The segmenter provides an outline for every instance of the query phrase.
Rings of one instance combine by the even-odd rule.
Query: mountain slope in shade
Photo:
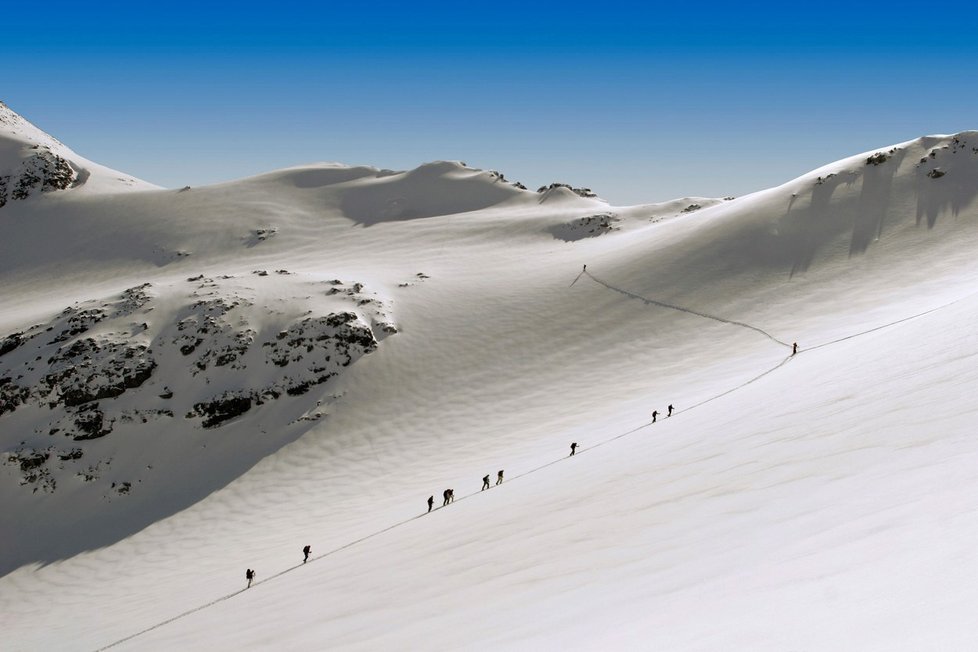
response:
[[[5,286],[0,390],[16,406],[0,415],[5,535],[0,597],[11,649],[94,649],[128,638],[117,649],[486,649],[922,649],[966,649],[976,634],[970,607],[978,596],[975,511],[974,372],[978,220],[978,132],[922,138],[850,157],[766,191],[728,201],[693,198],[621,208],[557,187],[542,193],[525,191],[495,174],[442,161],[404,173],[320,163],[209,187],[114,194],[47,193],[0,209],[0,224],[19,224],[0,244],[0,276]],[[456,502],[429,515],[424,501],[454,487]],[[481,493],[481,477],[502,470],[505,482]],[[240,595],[248,567],[258,569],[258,584]],[[300,564],[304,544],[313,545],[313,562]]]

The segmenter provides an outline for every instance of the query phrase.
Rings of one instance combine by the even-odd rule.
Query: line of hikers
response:
[[[246,588],[250,588],[256,576],[256,571],[252,569],[248,568],[245,575],[247,583]],[[307,563],[312,552],[311,545],[306,545],[302,548],[303,556],[303,564]]]
[[[446,489],[443,493],[443,502],[442,507],[447,506],[454,501],[454,489]],[[480,491],[484,491],[490,488],[490,473],[482,478],[482,486]],[[427,500],[427,512],[431,512],[434,506],[434,497],[432,494]],[[497,474],[497,479],[495,485],[497,486],[503,482],[504,474],[504,470],[499,470]],[[572,442],[570,446],[570,456],[574,456],[579,445],[577,442]],[[673,405],[669,404],[667,410],[667,416],[672,416],[674,409]],[[658,416],[658,411],[652,411],[652,422],[655,423]]]
[[[448,505],[454,501],[454,489],[445,489],[443,492],[443,507]],[[255,577],[255,570],[248,568],[246,572],[247,588],[250,588]],[[482,478],[483,483],[480,491],[484,491],[490,488],[490,473]],[[307,562],[311,553],[311,545],[305,545],[302,550],[304,556],[303,563]],[[497,473],[496,486],[500,485],[503,481],[504,477],[504,470],[500,469]],[[432,511],[434,504],[434,497],[432,494],[427,500],[428,513]],[[574,456],[579,445],[576,441],[570,444],[570,456]],[[671,417],[675,409],[673,405],[668,404],[666,417]],[[659,412],[655,409],[652,413],[652,423],[656,422]],[[793,356],[797,351],[797,342],[793,346]]]
[[[454,489],[446,489],[443,493],[443,508],[454,501]],[[483,483],[480,491],[484,491],[490,488],[490,473],[482,478]],[[504,479],[504,469],[497,472],[496,486],[500,485]],[[574,456],[579,445],[576,441],[570,444],[570,456]],[[427,500],[428,512],[432,511],[434,504],[434,497],[432,494]],[[670,405],[670,415],[672,407]]]
[[[443,507],[448,505],[454,501],[454,489],[445,489],[443,493]],[[250,588],[255,577],[255,570],[248,568],[246,572],[247,588]],[[484,491],[490,488],[490,476],[488,473],[483,479],[482,487],[480,491]],[[307,545],[302,550],[304,554],[303,563],[307,562],[311,553],[311,546]],[[499,470],[497,474],[496,487],[503,482],[504,470]],[[432,511],[434,503],[434,496],[432,495],[427,500],[428,512]],[[571,451],[569,456],[574,456],[578,447],[578,442],[573,442],[570,446]],[[668,404],[666,417],[671,417],[674,411],[674,405]],[[798,345],[795,341],[792,345],[792,356],[796,355],[798,351]],[[656,423],[659,412],[653,409],[652,415],[652,423]],[[585,264],[582,271],[586,272],[586,266]]]
[[[675,407],[671,404],[669,404],[667,410],[667,417],[673,416],[672,415]],[[659,413],[657,410],[653,410],[652,415],[651,413],[652,419],[652,423],[656,423]]]

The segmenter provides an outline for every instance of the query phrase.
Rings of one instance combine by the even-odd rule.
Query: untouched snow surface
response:
[[[540,194],[514,187],[497,174],[442,161],[404,173],[323,163],[209,187],[117,193],[46,192],[0,207],[1,369],[11,410],[0,415],[3,490],[0,598],[5,650],[349,649],[968,650],[978,638],[973,606],[978,602],[978,443],[975,439],[978,290],[978,132],[924,138],[845,159],[773,189],[734,200],[691,200],[617,208],[559,187]],[[209,400],[236,392],[219,422],[207,424]],[[481,478],[502,469],[506,480],[480,493]],[[245,590],[244,569],[257,569],[257,583]],[[445,488],[455,488],[456,502],[440,508]]]

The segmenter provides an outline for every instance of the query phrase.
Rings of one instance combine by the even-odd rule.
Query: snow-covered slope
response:
[[[967,649],[978,634],[969,607],[978,599],[973,431],[978,267],[978,132],[923,138],[845,159],[773,189],[738,199],[684,199],[657,205],[614,207],[561,186],[531,193],[495,174],[441,161],[405,173],[321,163],[211,187],[112,194],[51,193],[1,208],[0,275],[5,287],[0,335],[0,444],[4,450],[0,602],[10,649],[94,649],[121,641],[120,649],[815,649]],[[427,515],[425,499],[454,487],[457,502]],[[481,478],[502,469],[505,482],[480,493]],[[258,569],[258,584],[242,593],[246,567]],[[304,544],[314,547],[311,563],[300,564]]]

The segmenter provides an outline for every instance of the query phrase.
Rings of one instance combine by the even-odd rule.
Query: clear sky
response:
[[[734,196],[776,185],[838,158],[924,135],[978,128],[978,3],[950,2],[699,2],[424,2],[265,1],[260,3],[10,2],[0,7],[0,100],[84,156],[163,186],[200,185],[320,160],[403,169],[436,159],[465,160],[470,166],[497,169],[533,188],[555,180],[588,186],[613,203],[641,203],[683,196]]]

